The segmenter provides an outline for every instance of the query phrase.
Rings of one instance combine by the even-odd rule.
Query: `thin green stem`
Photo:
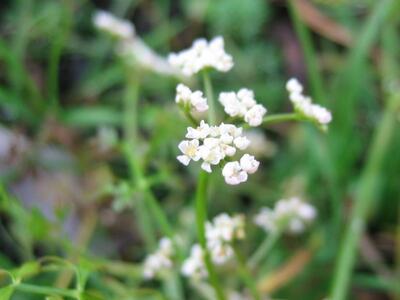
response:
[[[267,125],[277,123],[291,121],[300,121],[304,119],[299,115],[296,113],[281,113],[283,114],[279,114],[267,115],[267,116],[263,118],[263,125]]]
[[[124,152],[128,162],[132,177],[132,185],[136,187],[143,192],[144,198],[138,201],[138,219],[144,239],[149,247],[154,248],[156,245],[156,237],[155,230],[151,221],[151,217],[157,224],[159,229],[163,234],[171,239],[175,246],[179,258],[182,260],[184,256],[180,248],[174,239],[174,234],[173,229],[166,215],[151,190],[151,188],[145,176],[144,171],[137,152],[137,146],[139,145],[138,128],[138,117],[137,110],[139,90],[139,82],[136,74],[128,73],[127,89],[125,99],[124,130],[126,134],[125,139]]]
[[[196,208],[196,222],[198,239],[201,246],[205,254],[204,256],[205,263],[210,280],[212,286],[213,286],[217,299],[224,300],[225,298],[223,291],[221,287],[208,251],[206,238],[205,233],[205,224],[207,220],[207,191],[209,176],[205,171],[201,171],[199,175],[195,200]]]
[[[238,264],[239,272],[243,280],[249,289],[255,300],[260,300],[261,298],[256,286],[255,281],[246,263],[245,259],[238,249],[235,245],[232,245]]]
[[[182,109],[184,113],[184,114],[189,122],[194,126],[196,127],[200,124],[199,123],[193,116],[190,111],[190,109],[185,107],[185,108]]]
[[[364,230],[368,214],[375,199],[379,175],[381,171],[381,166],[391,140],[394,131],[396,127],[396,115],[397,111],[400,107],[400,92],[391,96],[384,111],[382,119],[375,132],[365,168],[362,172],[360,181],[355,196],[355,204],[350,219],[350,223],[343,238],[334,276],[330,300],[340,300],[345,299],[350,282],[352,270],[355,263],[357,250],[360,238]]]
[[[279,232],[272,232],[268,235],[250,258],[248,262],[249,267],[252,269],[256,268],[270,251],[277,241],[281,235],[281,233]]]
[[[19,283],[20,284],[15,284],[15,289],[20,291],[29,293],[40,294],[49,296],[51,295],[55,295],[77,299],[81,298],[80,297],[76,290],[72,290],[64,289],[49,287],[38,286],[29,284]]]
[[[214,98],[212,85],[209,74],[207,70],[203,70],[202,72],[204,88],[208,102],[209,109],[208,112],[208,120],[211,125],[215,125],[217,121],[216,109],[215,104]]]
[[[137,127],[138,120],[137,119],[137,111],[139,88],[139,82],[137,76],[129,72],[126,87],[126,92],[124,98],[124,112],[123,116],[124,122],[124,138],[125,140],[123,148],[125,156],[127,160],[130,172],[132,186],[136,186],[140,187],[145,186],[144,179],[141,169],[140,161],[137,155],[138,138]],[[146,206],[145,199],[138,199],[136,206],[136,215],[142,235],[148,249],[148,250],[156,248],[156,238],[154,229]]]

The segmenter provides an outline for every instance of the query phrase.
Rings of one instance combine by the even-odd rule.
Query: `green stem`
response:
[[[211,284],[213,286],[217,299],[224,300],[225,298],[223,291],[221,287],[213,265],[211,261],[210,255],[207,247],[207,243],[205,233],[205,224],[207,220],[207,190],[209,175],[205,171],[201,171],[199,175],[195,201],[196,207],[196,222],[198,239],[201,246],[205,254],[204,258],[206,267],[208,272]]]
[[[124,113],[123,117],[124,121],[124,135],[125,141],[123,149],[129,166],[132,185],[140,187],[145,186],[145,180],[141,168],[140,161],[137,154],[138,139],[137,126],[138,122],[137,117],[137,111],[139,88],[139,82],[137,76],[131,73],[128,73],[128,77],[124,99]],[[136,217],[138,221],[142,236],[147,246],[148,250],[156,248],[156,238],[154,229],[146,206],[145,199],[139,199],[136,204],[137,209],[136,212]]]
[[[184,255],[174,239],[174,234],[173,229],[165,213],[152,192],[149,184],[145,176],[137,151],[137,145],[139,145],[138,130],[138,121],[137,108],[139,83],[138,79],[135,75],[129,74],[125,101],[124,130],[126,134],[126,141],[124,150],[130,169],[132,176],[132,184],[144,193],[144,199],[138,201],[138,219],[142,232],[144,238],[148,246],[154,248],[156,245],[155,231],[151,222],[149,211],[163,234],[171,239],[175,246],[179,258],[183,261]]]
[[[20,291],[23,292],[30,293],[47,295],[48,296],[52,295],[56,295],[64,297],[68,297],[76,299],[79,299],[80,297],[77,291],[50,287],[37,286],[29,284],[20,283],[15,285],[15,289]]]
[[[263,118],[263,125],[271,124],[289,121],[299,121],[303,120],[301,116],[300,116],[296,113],[281,113],[283,114],[279,114],[267,115],[267,116]]]
[[[248,267],[246,264],[245,259],[236,246],[233,245],[232,247],[234,251],[238,263],[239,271],[239,272],[243,280],[251,292],[255,300],[259,300],[262,298],[261,297],[258,292],[257,287]]]
[[[391,140],[394,131],[396,127],[396,115],[397,111],[400,107],[400,92],[391,96],[384,111],[382,119],[377,128],[373,139],[366,165],[362,172],[360,181],[355,196],[354,207],[350,219],[350,223],[343,238],[332,285],[330,300],[345,300],[351,277],[351,273],[356,259],[356,253],[360,238],[363,232],[369,212],[375,199],[378,181],[381,170],[381,166]]]
[[[184,114],[188,120],[193,126],[197,127],[199,124],[199,123],[193,116],[190,111],[190,108],[187,108],[186,107],[182,108],[182,109],[184,113]]]
[[[204,88],[208,102],[209,109],[208,112],[208,120],[210,124],[211,125],[215,125],[217,120],[215,103],[213,94],[213,90],[212,85],[209,74],[207,70],[203,70],[202,72]]]
[[[281,234],[280,232],[271,232],[268,236],[257,249],[254,253],[249,260],[248,264],[251,269],[252,269],[256,268],[267,254],[268,254],[279,238]]]

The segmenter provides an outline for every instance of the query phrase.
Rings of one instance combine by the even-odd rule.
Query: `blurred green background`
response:
[[[251,88],[270,114],[292,111],[284,86],[289,77],[298,77],[315,100],[333,112],[333,122],[325,135],[308,124],[280,124],[261,129],[268,141],[267,151],[260,157],[262,168],[245,184],[234,188],[225,185],[218,174],[212,177],[212,196],[209,209],[211,216],[223,211],[244,213],[250,217],[262,206],[270,206],[283,196],[298,195],[316,205],[319,218],[306,235],[283,238],[270,254],[266,274],[276,274],[285,268],[295,268],[292,259],[306,251],[306,258],[300,255],[300,267],[269,288],[274,299],[322,299],[328,295],[343,233],[351,222],[351,208],[366,195],[370,204],[364,215],[369,219],[361,237],[355,269],[351,279],[351,299],[400,299],[400,140],[398,99],[400,91],[400,1],[294,0],[290,10],[285,0],[188,0],[176,1],[2,0],[0,6],[0,268],[12,269],[44,256],[60,256],[76,261],[80,253],[91,267],[88,285],[100,299],[158,299],[151,291],[161,290],[167,296],[170,291],[156,282],[146,283],[140,279],[139,264],[148,252],[137,218],[132,213],[144,196],[141,190],[130,187],[129,167],[116,141],[122,139],[122,100],[129,92],[126,83],[130,72],[138,72],[136,65],[125,66],[115,54],[114,40],[93,28],[92,16],[100,8],[132,22],[138,35],[161,56],[189,47],[195,38],[224,36],[226,51],[233,56],[235,65],[231,73],[212,73],[215,92]],[[151,188],[177,231],[189,241],[195,239],[192,203],[198,166],[184,168],[176,160],[177,146],[188,124],[174,105],[175,87],[179,80],[140,70],[139,130],[141,142],[135,145]],[[242,248],[250,252],[262,239],[264,234],[249,224],[248,241]],[[51,286],[61,275],[50,272],[31,277],[29,281]],[[19,291],[11,299],[43,299]],[[186,299],[198,299],[196,295],[187,288]],[[384,128],[384,118],[391,118],[392,122]],[[117,260],[127,262],[122,266],[114,266]],[[201,87],[201,82],[193,81],[191,85]]]

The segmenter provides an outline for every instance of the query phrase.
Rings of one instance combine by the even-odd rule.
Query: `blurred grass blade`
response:
[[[81,107],[65,110],[62,116],[62,120],[68,125],[75,127],[95,127],[107,124],[110,125],[116,125],[116,126],[121,124],[121,114],[116,110],[103,106],[97,106],[93,107]]]
[[[357,246],[365,226],[367,216],[371,206],[376,197],[377,185],[381,170],[381,166],[396,126],[396,115],[397,111],[400,107],[400,91],[390,98],[381,121],[376,131],[372,144],[367,163],[362,173],[361,177],[355,197],[354,206],[345,235],[342,241],[333,282],[331,300],[340,300],[345,299],[350,280],[352,270],[355,263]]]
[[[6,286],[8,287],[1,288],[0,291],[0,300],[7,300],[11,299],[12,293],[13,295],[14,290],[13,286]]]

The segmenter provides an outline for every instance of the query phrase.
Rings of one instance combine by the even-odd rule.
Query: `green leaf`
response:
[[[33,262],[28,262],[22,265],[21,267],[11,273],[13,274],[15,278],[20,279],[26,278],[36,274],[40,271],[40,265],[38,262],[32,261]]]
[[[95,127],[106,124],[111,125],[119,125],[121,122],[121,114],[117,111],[108,107],[95,106],[97,107],[83,107],[71,109],[65,112],[63,116],[63,121],[69,125],[77,127]]]
[[[6,286],[8,287],[1,288],[0,291],[0,300],[6,300],[11,299],[12,293],[13,295],[14,287],[12,286]]]

